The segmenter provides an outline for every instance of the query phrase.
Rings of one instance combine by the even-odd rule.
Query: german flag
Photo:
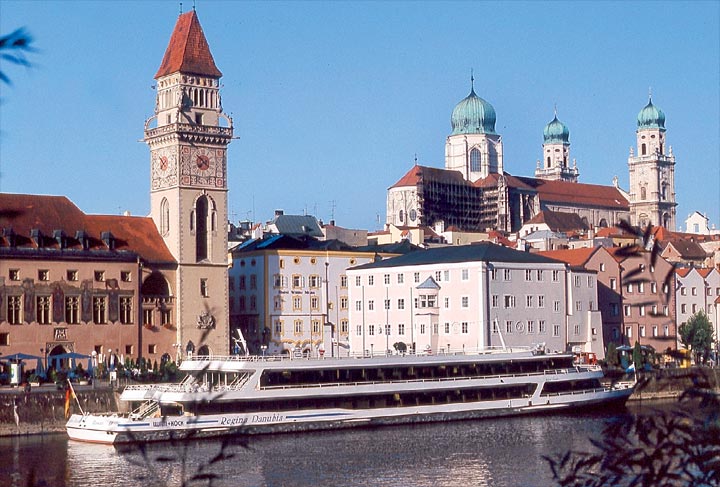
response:
[[[71,399],[75,398],[74,390],[73,392],[69,387],[67,390],[66,388],[65,402],[64,407],[65,417],[67,420],[70,416],[70,411]]]

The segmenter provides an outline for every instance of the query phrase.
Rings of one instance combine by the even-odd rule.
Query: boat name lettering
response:
[[[153,427],[173,427],[184,426],[185,422],[182,420],[162,420],[158,421],[153,421],[152,424]]]
[[[284,420],[284,416],[279,414],[274,414],[270,415],[252,415],[252,423],[266,423],[280,421]]]
[[[234,417],[230,418],[226,417],[222,417],[221,420],[220,424],[223,425],[243,425],[247,422],[247,418],[239,417]]]

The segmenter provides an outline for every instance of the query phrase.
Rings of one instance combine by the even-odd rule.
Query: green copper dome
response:
[[[637,119],[637,125],[639,129],[647,129],[652,128],[665,130],[665,116],[663,112],[652,103],[652,99],[650,98],[648,103],[639,113]]]
[[[476,95],[472,87],[470,94],[458,103],[454,109],[451,117],[452,135],[465,134],[495,134],[496,113],[491,104]]]
[[[559,121],[555,113],[554,119],[545,126],[543,133],[545,143],[569,143],[569,130],[566,125]]]

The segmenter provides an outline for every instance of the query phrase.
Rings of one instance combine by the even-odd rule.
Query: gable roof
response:
[[[156,74],[155,79],[177,72],[219,78],[223,75],[216,66],[197,16],[195,10],[180,15],[177,21],[169,43],[160,66]]]
[[[83,212],[65,196],[52,196],[0,193],[0,227],[3,236],[0,240],[0,248],[36,249],[40,248],[73,251],[84,250],[79,238],[80,234],[88,240],[88,251],[112,250],[116,252],[133,252],[149,262],[175,262],[151,218],[108,215],[88,215]],[[111,233],[114,243],[113,248],[109,249],[102,237],[105,232]],[[61,246],[57,241],[60,235],[65,242],[65,246]],[[10,242],[11,236],[15,241],[12,246]],[[31,239],[33,233],[37,236]]]
[[[548,210],[543,210],[529,220],[526,224],[532,224],[545,223],[553,232],[568,232],[576,230],[587,230],[587,226],[583,221],[578,214],[574,213],[559,212]]]
[[[548,180],[524,177],[517,178],[537,190],[541,204],[567,204],[577,206],[602,207],[620,210],[629,211],[629,204],[618,188],[612,186],[608,186],[553,180]]]
[[[478,262],[482,261],[487,262],[541,263],[558,263],[557,261],[535,254],[520,251],[487,242],[482,242],[477,244],[458,246],[437,247],[409,253],[396,257],[358,266],[352,269],[386,268],[390,267],[423,265],[445,263]]]
[[[270,224],[274,226],[278,234],[301,236],[323,237],[324,235],[316,218],[310,215],[286,215],[282,214],[277,216]]]
[[[702,260],[707,258],[709,254],[696,242],[684,239],[674,239],[666,241],[665,250],[669,247],[673,247],[683,259],[694,260]]]
[[[410,186],[414,187],[418,186],[422,181],[427,181],[463,184],[468,186],[471,184],[465,180],[459,171],[450,170],[418,165],[414,165],[404,176],[389,188],[404,187]]]
[[[574,267],[579,267],[584,266],[600,247],[589,248],[568,249],[537,252],[541,255],[564,262]]]

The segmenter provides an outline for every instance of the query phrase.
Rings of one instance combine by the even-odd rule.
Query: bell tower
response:
[[[229,323],[227,277],[227,147],[233,136],[232,119],[223,113],[219,88],[221,73],[216,66],[194,9],[179,16],[161,64],[156,74],[156,99],[154,115],[145,122],[145,142],[149,145],[151,156],[151,215],[167,246],[177,261],[176,281],[175,285],[177,340],[185,351],[191,341],[196,353],[226,354],[229,350]]]
[[[665,114],[653,104],[650,96],[648,103],[638,114],[636,135],[637,141],[636,151],[631,147],[628,162],[631,223],[643,228],[650,224],[657,226],[662,226],[671,231],[675,231],[676,209],[674,178],[675,159],[671,147],[666,150]]]

